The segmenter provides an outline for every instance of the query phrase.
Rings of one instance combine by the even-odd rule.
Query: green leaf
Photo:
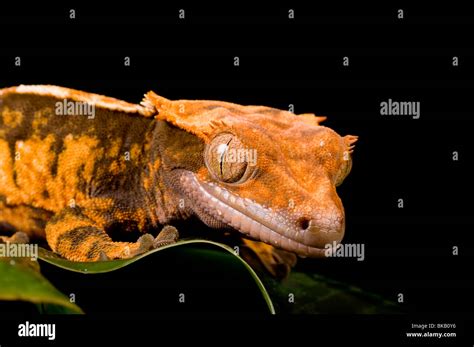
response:
[[[44,261],[55,266],[71,271],[87,274],[93,274],[106,273],[120,269],[136,262],[155,253],[165,251],[169,249],[191,245],[205,245],[214,247],[220,250],[224,250],[226,255],[225,258],[243,267],[248,272],[260,291],[263,298],[270,312],[275,315],[275,310],[271,299],[261,280],[250,266],[228,246],[220,243],[207,240],[195,239],[190,240],[183,240],[176,243],[153,250],[131,259],[94,262],[77,262],[69,261],[61,257],[54,253],[42,248],[39,249],[39,258]],[[209,253],[209,251],[204,249],[195,251],[196,256],[209,257],[214,255]]]
[[[38,262],[27,258],[4,258],[0,260],[0,300],[13,301],[25,301],[40,305],[45,310],[51,312],[49,305],[56,307],[62,312],[75,313],[82,313],[82,310],[68,299],[65,295],[60,292],[47,280],[40,274]]]
[[[271,278],[265,278],[264,282],[272,296],[278,311],[282,313],[303,314],[332,314],[336,313],[345,314],[394,314],[401,313],[401,309],[395,302],[389,301],[378,295],[364,291],[357,287],[347,284],[313,273],[305,273],[294,271],[290,275],[283,283],[278,282]],[[293,300],[289,301],[289,295],[292,295]]]

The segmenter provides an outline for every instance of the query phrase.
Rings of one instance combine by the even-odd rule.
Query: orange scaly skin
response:
[[[289,112],[261,106],[244,106],[216,101],[167,100],[150,91],[139,106],[103,96],[53,86],[20,86],[0,90],[0,227],[10,232],[21,231],[33,238],[45,238],[52,250],[71,260],[84,261],[131,257],[163,243],[163,236],[156,239],[148,233],[173,221],[195,215],[210,227],[235,229],[251,238],[265,243],[245,242],[259,254],[264,264],[274,262],[269,256],[275,247],[304,256],[324,256],[324,245],[342,240],[344,229],[344,210],[335,188],[350,171],[353,144],[357,138],[353,136],[342,137],[330,129],[319,125],[322,118],[311,114],[295,115]],[[66,101],[94,105],[94,116],[76,114],[58,115],[57,105]],[[110,228],[118,226],[124,230],[137,230],[145,234],[136,242],[115,242],[107,233]],[[240,149],[253,151],[256,161],[251,163],[247,156],[236,160],[224,155]],[[168,231],[164,241],[174,241],[173,233]]]

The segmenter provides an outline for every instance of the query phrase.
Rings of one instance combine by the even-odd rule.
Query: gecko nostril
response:
[[[305,230],[309,227],[310,221],[311,220],[305,217],[301,217],[297,220],[297,224],[301,230]]]

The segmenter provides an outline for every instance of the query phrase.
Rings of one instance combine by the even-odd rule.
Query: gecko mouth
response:
[[[252,238],[274,246],[297,254],[301,256],[314,257],[323,257],[333,248],[324,248],[309,246],[304,243],[304,231],[298,229],[293,226],[289,219],[278,213],[255,202],[248,199],[239,197],[225,189],[211,182],[207,182],[199,181],[195,175],[191,172],[183,171],[180,176],[181,186],[184,192],[193,202],[196,208],[217,220]]]

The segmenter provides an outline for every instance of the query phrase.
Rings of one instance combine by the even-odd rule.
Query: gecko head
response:
[[[208,225],[215,227],[228,226],[249,237],[302,256],[324,257],[327,249],[342,241],[345,225],[344,209],[336,190],[351,170],[353,145],[358,138],[350,135],[343,137],[332,130],[318,124],[323,118],[308,114],[298,115],[289,112],[261,106],[246,106],[214,101],[170,101],[155,95],[154,101],[159,113],[157,118],[166,121],[166,127],[180,131],[186,138],[187,148],[180,148],[188,154],[178,160],[166,159],[164,163],[166,173],[178,195],[184,199],[188,209]],[[168,137],[176,139],[176,133]],[[199,140],[194,142],[189,136]]]

